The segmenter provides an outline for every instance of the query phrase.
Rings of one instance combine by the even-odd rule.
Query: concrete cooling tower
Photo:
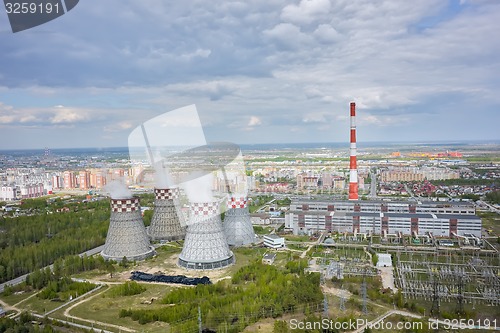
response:
[[[109,260],[121,261],[125,257],[129,260],[142,260],[155,254],[154,248],[150,246],[150,243],[143,222],[141,214],[139,198],[116,199],[111,199],[111,210],[110,223],[103,251],[101,253],[104,259]]]
[[[176,210],[176,204],[179,205],[179,188],[172,188],[160,189],[156,188],[154,191],[155,195],[154,210],[150,226],[148,232],[151,240],[156,241],[160,240],[167,241],[179,240],[184,238],[186,233],[185,227],[181,226],[180,220]]]
[[[246,197],[230,197],[224,219],[224,232],[229,245],[238,247],[250,244],[255,241],[255,234],[251,222]]]
[[[194,269],[205,270],[223,268],[232,264],[235,262],[234,255],[230,250],[225,237],[218,209],[218,202],[213,201],[211,202],[191,203],[190,208],[190,216],[183,248],[178,261],[179,265],[188,269]]]

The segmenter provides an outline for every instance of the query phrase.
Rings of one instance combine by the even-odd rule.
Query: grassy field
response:
[[[293,250],[298,250],[302,251],[307,249],[308,247],[308,245],[302,244],[286,244],[286,247]]]
[[[134,296],[112,297],[113,289],[118,287],[112,284],[108,290],[92,298],[77,306],[70,311],[70,315],[91,321],[107,323],[131,328],[141,332],[164,332],[168,330],[168,324],[159,322],[142,325],[128,318],[119,318],[118,314],[121,309],[152,309],[166,306],[158,303],[158,302],[166,293],[174,288],[189,288],[191,287],[172,285],[140,283],[147,288],[143,293]],[[262,256],[270,249],[262,248],[239,248],[232,250],[236,257],[236,264],[224,270],[219,271],[221,276],[230,276],[239,269],[255,260],[261,260]],[[176,254],[180,251],[158,251],[158,257],[140,264],[142,269],[147,267],[156,269],[163,264],[165,268],[170,265],[169,261],[171,256]],[[289,252],[278,252],[275,263],[276,266],[285,266],[289,259]],[[64,320],[63,310],[59,310],[54,316]],[[188,270],[182,273],[188,276],[192,276]]]
[[[492,212],[478,212],[478,216],[482,219],[482,225],[484,229],[491,231],[487,233],[488,237],[500,237],[500,215]],[[489,239],[492,244],[496,243],[496,239]]]
[[[284,235],[285,240],[289,241],[302,242],[310,242],[311,240],[309,236],[301,235],[303,236],[297,235]]]
[[[274,264],[274,266],[280,267],[284,268],[287,262],[290,261],[290,254],[287,252],[277,252],[277,255]]]
[[[44,313],[52,310],[64,304],[66,302],[57,301],[53,301],[46,299],[41,299],[36,296],[34,296],[20,303],[17,307],[20,308],[40,314],[44,314]]]
[[[18,303],[35,294],[38,291],[33,291],[29,292],[20,292],[14,293],[8,296],[0,295],[0,299],[4,302],[10,305],[13,305]]]
[[[166,306],[157,302],[169,291],[174,287],[161,284],[155,284],[141,283],[147,290],[138,295],[130,296],[115,297],[111,296],[113,290],[117,286],[112,286],[105,292],[72,309],[69,314],[80,318],[122,326],[137,330],[141,332],[165,332],[168,326],[166,323],[154,323],[143,325],[128,318],[119,318],[118,313],[122,308],[149,309]],[[144,304],[150,302],[153,300],[152,304]]]

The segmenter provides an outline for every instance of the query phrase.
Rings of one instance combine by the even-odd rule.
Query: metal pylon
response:
[[[364,314],[366,314],[368,313],[367,306],[367,292],[365,274],[366,276],[366,269],[363,273],[362,291],[363,303],[363,308],[362,310]]]
[[[440,311],[440,306],[439,291],[438,289],[439,285],[437,280],[433,273],[431,273],[430,276],[433,287],[432,304],[430,313],[435,316],[439,315]]]

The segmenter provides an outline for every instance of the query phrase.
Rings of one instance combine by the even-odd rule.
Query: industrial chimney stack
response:
[[[350,170],[349,193],[349,200],[358,200],[358,177],[357,171],[356,148],[356,135],[355,112],[355,103],[351,101],[350,106]]]

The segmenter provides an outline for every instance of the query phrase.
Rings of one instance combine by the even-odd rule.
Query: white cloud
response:
[[[104,131],[107,132],[114,132],[128,130],[132,128],[133,126],[132,122],[128,121],[121,121],[117,123],[109,125],[104,127]]]
[[[211,53],[211,50],[209,49],[197,49],[193,52],[180,55],[180,58],[187,61],[192,59],[196,57],[205,58],[209,57]]]
[[[299,5],[288,5],[283,8],[281,15],[282,21],[291,22],[297,24],[308,24],[318,19],[319,18],[327,16],[329,13],[331,6],[330,0],[301,0]]]
[[[109,0],[98,9],[86,3],[79,4],[78,10],[52,22],[49,30],[32,30],[15,39],[0,36],[2,51],[0,61],[10,64],[0,69],[2,101],[15,107],[0,106],[0,122],[11,127],[38,126],[45,128],[82,122],[97,123],[99,129],[116,130],[116,135],[127,132],[127,128],[120,130],[121,122],[129,122],[133,127],[153,116],[178,107],[196,103],[205,127],[209,133],[221,140],[309,141],[317,139],[315,129],[327,124],[332,131],[320,134],[323,140],[345,140],[340,134],[349,120],[344,117],[350,101],[356,101],[360,112],[360,124],[370,125],[374,138],[391,137],[392,133],[375,130],[390,124],[409,137],[422,137],[418,128],[427,125],[422,113],[443,118],[453,110],[465,119],[471,111],[489,115],[500,106],[498,74],[500,70],[500,38],[488,38],[492,32],[500,30],[500,4],[496,1],[468,1],[461,4],[438,0],[405,1],[391,0],[371,1],[283,0],[216,3],[165,3],[160,0],[141,2]],[[485,132],[499,133],[491,121],[484,130],[475,129],[475,120],[456,120],[456,125],[470,126],[469,134],[481,138]],[[58,104],[70,105],[66,111],[42,106]],[[439,135],[461,136],[458,131],[440,130]],[[301,130],[300,140],[290,133],[290,127]],[[111,18],[103,14],[113,7],[117,10]]]
[[[363,114],[357,116],[360,125],[368,125],[382,127],[393,127],[398,125],[407,124],[411,122],[410,116],[402,115],[391,115],[389,116],[385,115]]]
[[[262,34],[275,43],[282,48],[289,48],[294,49],[300,47],[305,47],[311,42],[311,38],[302,32],[299,27],[293,24],[289,23],[279,23],[271,29],[265,30]]]
[[[35,115],[26,115],[28,116],[23,116],[19,118],[19,122],[22,123],[32,123],[40,121]]]
[[[69,108],[66,108],[62,106],[57,106],[54,113],[53,117],[50,118],[50,122],[53,124],[63,124],[76,123],[88,120],[89,118],[85,112],[81,110],[73,110]]]
[[[262,124],[262,120],[258,117],[255,116],[251,116],[249,122],[248,121],[248,126],[253,127],[253,126],[257,126]]]
[[[11,123],[15,121],[15,117],[13,116],[9,116],[1,115],[0,118],[0,124],[7,124]]]
[[[326,113],[309,113],[305,115],[302,120],[305,123],[325,123],[329,121],[327,116]]]
[[[198,97],[201,95],[208,97],[211,100],[218,100],[222,98],[227,95],[231,95],[235,90],[242,86],[242,84],[234,81],[222,80],[214,80],[212,81],[198,81],[187,83],[182,83],[172,84],[165,87],[165,91],[173,92],[180,95],[196,96]]]
[[[318,40],[319,41],[323,43],[332,43],[338,41],[341,37],[341,36],[333,27],[328,24],[320,24],[316,29],[313,33],[313,34]]]

